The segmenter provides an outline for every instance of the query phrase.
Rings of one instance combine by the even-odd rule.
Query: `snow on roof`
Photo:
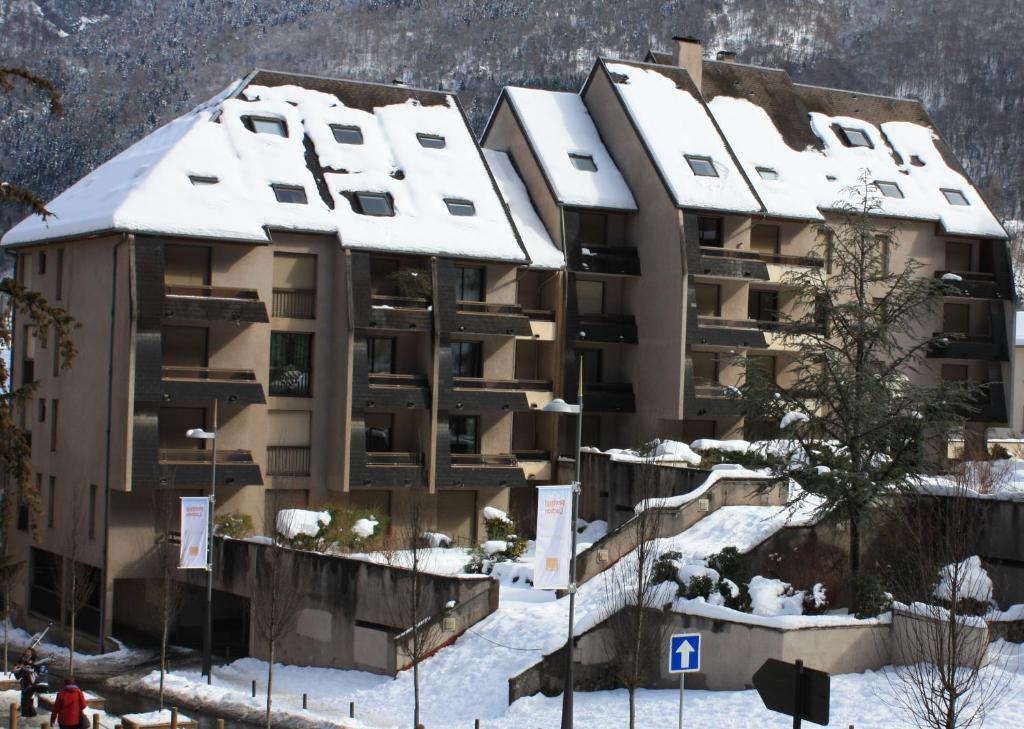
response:
[[[565,265],[565,257],[552,240],[534,207],[524,184],[519,177],[506,153],[488,149],[483,149],[484,156],[503,198],[510,211],[514,223],[531,259],[531,267],[550,269],[559,269]]]
[[[226,92],[156,131],[97,169],[56,198],[49,206],[55,217],[45,222],[36,215],[25,220],[4,236],[4,245],[111,230],[268,241],[267,228],[337,234],[345,247],[518,261],[527,261],[471,132],[454,98],[446,94],[438,104],[422,104],[416,99],[374,107],[372,112],[348,106],[336,95],[294,85],[267,86],[249,85],[238,98],[228,98]],[[358,214],[344,194],[359,191],[386,193],[393,199],[393,217]],[[245,120],[251,116],[275,119],[286,124],[287,137],[250,131]],[[303,187],[308,204],[283,203],[277,200],[271,184]],[[334,137],[331,124],[359,126],[363,144],[340,144]],[[445,198],[472,201],[476,214],[456,217],[449,212]],[[324,173],[320,188],[307,161],[306,138]],[[421,146],[416,133],[444,136],[444,148]],[[217,180],[214,184],[193,184],[189,175]]]
[[[607,150],[581,97],[576,93],[509,87],[504,90],[519,119],[558,201],[562,204],[633,211],[638,208],[626,183]],[[596,167],[595,171],[580,170],[571,161],[570,154],[589,156]]]
[[[691,207],[752,213],[762,209],[732,157],[704,104],[697,98],[670,78],[653,67],[644,68],[610,61],[606,66],[609,72],[625,77],[626,81],[613,84],[666,182],[677,205],[681,207]],[[697,176],[687,161],[686,156],[710,158],[717,176]]]
[[[707,104],[770,215],[821,220],[821,212],[836,208],[842,202],[852,202],[850,194],[865,170],[873,181],[896,183],[903,198],[886,196],[875,190],[882,215],[940,222],[947,233],[1005,237],[1003,229],[969,180],[948,165],[934,142],[938,139],[932,129],[906,121],[883,122],[880,127],[858,118],[810,113],[808,119],[812,132],[822,141],[823,149],[796,150],[787,144],[765,110],[750,100],[718,95]],[[849,146],[842,141],[840,127],[858,130],[870,140],[871,146]],[[944,189],[961,191],[969,205],[952,205],[943,194]],[[775,174],[762,175],[757,168],[769,169]]]

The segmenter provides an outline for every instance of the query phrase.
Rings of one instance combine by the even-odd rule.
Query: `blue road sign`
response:
[[[700,634],[678,634],[670,637],[669,666],[670,673],[683,673],[700,671],[700,657],[701,639]]]

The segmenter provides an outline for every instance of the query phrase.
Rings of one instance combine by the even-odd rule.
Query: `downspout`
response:
[[[128,238],[128,234],[122,234],[119,241],[112,247],[112,268],[110,330],[108,357],[108,387],[105,444],[104,503],[102,587],[103,591],[100,603],[99,634],[99,652],[104,654],[107,635],[106,622],[108,610],[109,550],[110,477],[111,444],[112,438],[112,393],[115,332],[117,291],[117,259],[118,249]]]

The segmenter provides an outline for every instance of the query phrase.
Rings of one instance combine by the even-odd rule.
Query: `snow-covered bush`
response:
[[[712,466],[724,463],[736,464],[752,470],[767,467],[770,460],[761,452],[753,448],[746,451],[738,451],[709,448],[700,451],[701,459],[698,467],[709,470]]]
[[[804,593],[803,600],[803,613],[809,615],[816,615],[823,614],[827,609],[829,605],[826,588],[821,582],[813,584],[811,589]]]
[[[320,512],[310,512],[303,510],[287,510],[279,512],[277,530],[287,544],[293,548],[324,553],[345,553],[368,548],[387,533],[387,517],[370,509],[328,505]],[[282,522],[284,516],[289,518]]]
[[[677,581],[678,569],[677,561],[681,559],[682,555],[676,551],[670,551],[660,554],[653,565],[651,579],[653,584],[660,584],[666,582],[673,582]]]
[[[494,564],[509,561],[516,561],[526,550],[528,545],[526,540],[520,538],[517,533],[517,525],[514,519],[502,510],[488,506],[481,510],[487,539],[481,544],[474,546],[468,551],[469,559],[464,568],[464,572],[476,574],[490,574]]]
[[[254,531],[254,527],[252,519],[250,515],[236,512],[229,512],[216,517],[214,534],[229,538],[238,539],[243,539],[252,535]]]
[[[677,594],[688,599],[694,599],[698,597],[702,597],[706,600],[710,598],[712,592],[716,591],[717,586],[710,574],[695,574],[684,584],[680,584]]]
[[[984,615],[992,608],[993,583],[978,556],[972,556],[960,562],[947,565],[939,570],[937,583],[933,591],[933,596],[945,607],[950,607],[952,603],[956,602],[959,614]]]
[[[856,617],[860,619],[875,617],[891,609],[893,599],[892,594],[887,591],[880,577],[876,573],[863,571],[852,580],[855,599],[854,612]]]
[[[796,615],[802,614],[804,595],[803,591],[797,591],[789,584],[777,579],[755,576],[748,583],[752,613],[761,616]]]

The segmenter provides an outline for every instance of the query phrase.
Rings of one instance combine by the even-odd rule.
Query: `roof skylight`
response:
[[[278,202],[282,203],[297,204],[307,204],[308,200],[304,188],[300,186],[285,185],[279,184],[272,184],[271,186]]]
[[[684,155],[694,175],[698,176],[717,177],[719,176],[713,162],[710,157],[706,156]]]
[[[756,170],[761,178],[765,180],[779,180],[779,174],[776,169],[769,167],[757,166]]]
[[[363,145],[363,135],[361,130],[358,126],[333,124],[330,127],[336,141],[341,144]]]
[[[843,140],[848,146],[857,147],[864,147],[873,148],[873,145],[867,133],[862,129],[854,127],[843,126],[838,126]]]
[[[421,132],[416,134],[417,139],[422,147],[436,149],[442,149],[446,147],[446,140],[444,136],[435,134],[423,133]]]
[[[885,181],[875,181],[874,184],[885,197],[898,199],[902,199],[905,197],[901,189],[897,183]]]
[[[592,155],[573,153],[569,153],[569,158],[574,167],[578,170],[589,172],[596,172],[598,168],[594,160]]]
[[[940,189],[946,199],[951,205],[962,206],[967,206],[971,204],[961,190],[954,189]]]
[[[243,124],[252,132],[260,134],[268,134],[283,137],[287,137],[288,135],[286,123],[282,119],[271,117],[250,116],[242,116]]]
[[[190,182],[195,186],[213,185],[219,183],[219,178],[215,176],[189,175]]]
[[[460,199],[452,199],[446,198],[445,200],[449,213],[454,216],[474,216],[476,213],[474,203],[468,200]]]
[[[356,205],[353,205],[357,212],[361,214],[373,216],[394,216],[394,210],[391,198],[388,194],[376,192],[356,192],[354,194]]]

